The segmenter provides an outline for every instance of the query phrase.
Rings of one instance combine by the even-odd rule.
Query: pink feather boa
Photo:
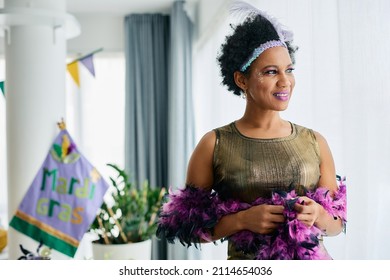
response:
[[[221,200],[216,193],[210,193],[192,186],[188,186],[177,192],[170,191],[167,202],[162,207],[158,223],[157,237],[165,237],[171,244],[177,239],[184,245],[190,246],[199,244],[202,240],[211,241],[213,228],[222,216],[247,209],[252,206],[262,204],[283,205],[286,222],[272,234],[267,235],[257,234],[247,230],[238,232],[222,240],[230,240],[235,244],[236,249],[255,256],[255,259],[323,259],[330,258],[319,247],[319,238],[326,233],[314,226],[308,227],[296,218],[296,213],[294,209],[294,204],[300,201],[294,190],[287,192],[274,192],[270,199],[259,198],[252,203],[244,203],[233,200]],[[321,205],[331,215],[336,219],[341,219],[345,230],[346,220],[346,191],[345,178],[338,177],[339,186],[337,191],[331,196],[328,189],[324,187],[319,187],[314,191],[308,191],[305,195]]]

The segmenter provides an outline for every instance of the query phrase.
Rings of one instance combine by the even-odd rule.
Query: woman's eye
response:
[[[292,73],[295,69],[296,68],[289,68],[285,71],[288,73]]]
[[[268,70],[264,72],[264,74],[269,75],[273,75],[277,74],[277,70]]]

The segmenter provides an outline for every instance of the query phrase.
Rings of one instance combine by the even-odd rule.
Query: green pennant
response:
[[[5,97],[4,82],[5,81],[1,81],[0,84],[0,88],[2,92],[4,97]]]

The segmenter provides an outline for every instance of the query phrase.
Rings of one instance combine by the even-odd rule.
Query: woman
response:
[[[291,45],[292,33],[282,29],[280,24],[262,12],[246,4],[240,4],[234,8],[247,15],[245,21],[235,27],[232,34],[227,36],[218,58],[224,85],[236,95],[242,95],[246,100],[245,112],[241,118],[227,125],[213,130],[205,134],[196,147],[189,161],[186,183],[188,191],[192,189],[195,202],[206,193],[217,195],[217,199],[211,196],[209,206],[199,203],[195,205],[183,203],[183,195],[171,195],[172,204],[161,211],[163,219],[175,214],[174,208],[209,208],[207,215],[200,210],[199,216],[210,217],[213,208],[226,210],[217,211],[215,223],[210,227],[211,219],[203,223],[203,231],[198,231],[198,235],[204,241],[214,241],[225,238],[229,240],[228,259],[301,258],[331,259],[322,243],[322,235],[330,236],[339,234],[343,228],[344,213],[335,213],[326,210],[328,205],[315,200],[316,196],[307,194],[315,191],[319,186],[332,197],[338,190],[334,163],[330,149],[324,137],[320,133],[290,122],[281,118],[280,112],[287,109],[295,84],[293,62],[295,48]],[[285,245],[286,231],[291,233],[291,220],[304,226],[311,231],[306,239]],[[292,209],[285,203],[274,203],[276,193],[283,194],[277,198],[293,201]],[[183,242],[182,233],[176,233],[175,237]],[[160,235],[166,221],[161,220]],[[297,252],[297,247],[305,247],[303,252]],[[279,239],[279,247],[275,242],[276,235]],[[232,203],[240,203],[238,207],[232,207]],[[259,251],[264,242],[268,245]],[[240,233],[242,237],[230,238]],[[171,236],[165,228],[165,235]],[[260,198],[262,203],[254,203]],[[342,207],[345,211],[345,200]],[[196,227],[202,227],[201,222]],[[197,239],[192,236],[192,241]]]

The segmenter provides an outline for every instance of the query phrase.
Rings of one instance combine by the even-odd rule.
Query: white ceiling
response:
[[[94,14],[117,15],[122,15],[130,13],[156,13],[154,12],[169,13],[172,3],[177,0],[66,0],[68,13],[83,14]],[[193,2],[196,0],[191,0],[189,1]]]
[[[65,0],[67,12],[73,14],[100,14],[108,16],[112,15],[121,16],[131,13],[169,13],[172,7],[172,3],[179,0]],[[203,0],[183,0],[190,4],[194,4]],[[15,0],[21,3],[28,3],[30,0]],[[0,0],[0,8],[4,7],[4,0]],[[55,0],[49,0],[52,1],[57,1]]]

